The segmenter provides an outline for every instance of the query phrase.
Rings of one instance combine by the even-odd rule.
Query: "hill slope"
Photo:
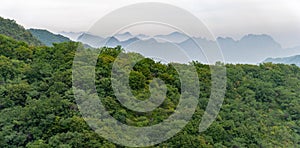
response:
[[[22,26],[16,23],[16,21],[8,19],[3,19],[5,18],[0,17],[0,34],[2,34],[10,37],[16,40],[25,42],[31,45],[41,45],[43,44],[28,31]]]
[[[32,29],[32,28],[28,30],[32,35],[41,41],[44,45],[48,46],[52,46],[54,42],[55,43],[59,43],[71,41],[70,39],[61,35],[57,35],[52,33],[47,30],[37,29]]]

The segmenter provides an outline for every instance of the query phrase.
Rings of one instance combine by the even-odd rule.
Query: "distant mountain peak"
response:
[[[260,62],[269,57],[290,56],[297,52],[295,48],[289,49],[285,49],[269,35],[265,34],[248,34],[242,37],[238,40],[230,37],[219,37],[214,40],[210,40],[206,38],[202,37],[189,37],[184,34],[180,32],[172,32],[168,34],[162,35],[157,35],[152,37],[142,34],[137,35],[133,35],[129,32],[124,32],[114,36],[105,38],[105,39],[98,37],[93,36],[88,33],[85,33],[80,36],[90,37],[91,40],[79,40],[82,42],[90,45],[93,47],[100,47],[104,46],[113,47],[120,45],[126,50],[127,47],[132,46],[147,47],[147,49],[155,48],[161,45],[165,47],[164,51],[169,51],[165,48],[174,48],[173,46],[169,46],[169,43],[180,47],[193,55],[195,59],[203,54],[197,51],[203,48],[207,49],[212,48],[216,48],[216,41],[222,51],[225,61],[229,63],[248,63],[255,64]]]
[[[135,37],[129,32],[125,32],[123,33],[122,33],[114,35],[114,37],[115,37],[120,41],[124,41],[129,39],[133,37]]]
[[[281,63],[279,64],[294,64],[300,67],[300,55],[295,55],[293,56],[288,57],[276,58],[268,58],[262,62],[264,63],[269,62],[277,64]]]
[[[87,44],[93,47],[97,47],[102,44],[99,43],[103,40],[105,39],[99,36],[94,35],[89,33],[84,33],[80,35],[77,39],[77,41],[79,41],[83,43]]]
[[[242,43],[249,44],[255,44],[262,47],[267,48],[267,47],[270,48],[281,48],[281,45],[277,42],[270,36],[265,34],[250,34],[246,35],[240,39],[241,44]]]
[[[126,32],[118,34],[119,35],[131,35],[129,36],[133,35],[129,32]]]
[[[176,31],[176,32],[169,33],[168,35],[184,35],[184,34]]]
[[[98,36],[88,33],[82,33],[77,39],[77,40],[81,40],[83,38],[90,37],[95,38],[104,39],[102,37]]]
[[[62,31],[58,33],[66,37],[67,37],[72,40],[75,41],[77,41],[78,37],[84,33],[87,33],[85,32],[72,32]]]
[[[174,32],[170,33],[166,35],[157,35],[153,37],[156,38],[162,39],[168,42],[179,43],[184,41],[188,39],[189,37],[186,35],[182,33],[178,32]]]
[[[115,41],[119,42],[119,41],[116,37],[112,36],[113,37],[109,37],[108,40],[109,41]]]

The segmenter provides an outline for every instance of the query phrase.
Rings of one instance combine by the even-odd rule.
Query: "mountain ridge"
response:
[[[265,63],[270,62],[276,64],[287,64],[289,65],[294,64],[298,66],[299,68],[300,66],[300,55],[296,55],[288,57],[276,58],[268,58],[262,62]]]
[[[134,42],[139,41],[138,45],[139,44],[143,44],[143,40],[148,39],[154,38],[156,42],[165,43],[169,42],[176,45],[180,47],[190,54],[191,54],[192,60],[197,60],[203,62],[207,60],[202,58],[206,56],[200,51],[196,51],[201,49],[201,47],[207,49],[212,48],[216,48],[217,42],[219,46],[224,57],[224,62],[231,63],[241,63],[256,64],[260,63],[269,57],[283,57],[290,56],[294,55],[300,51],[300,48],[283,48],[272,36],[265,34],[249,34],[245,35],[239,39],[235,40],[230,37],[217,37],[215,41],[211,40],[201,37],[189,37],[179,32],[174,32],[164,35],[157,35],[150,37],[144,34],[134,35],[129,32],[121,33],[114,36],[117,40],[111,41],[105,45],[112,47],[115,45],[120,45],[124,47],[130,44],[126,43],[128,42],[132,43],[132,39]],[[90,38],[89,42],[82,40],[77,40],[90,45],[93,47],[99,47],[105,43],[102,43],[112,37],[96,37]],[[118,40],[118,36],[127,36],[128,39],[126,40]],[[197,41],[200,45],[199,48],[193,41]],[[145,43],[145,46],[150,45]],[[129,36],[133,36],[130,39]],[[169,49],[165,51],[170,51]],[[169,54],[174,54],[174,52]],[[165,45],[159,44],[163,46]]]
[[[2,34],[10,37],[16,40],[25,42],[29,44],[30,45],[41,45],[43,44],[28,31],[22,26],[18,24],[17,23],[15,20],[7,19],[0,17],[0,34]]]
[[[48,46],[53,46],[53,43],[59,43],[72,41],[70,39],[64,36],[59,34],[55,34],[45,29],[35,29],[32,28],[28,29],[28,31],[45,45]]]

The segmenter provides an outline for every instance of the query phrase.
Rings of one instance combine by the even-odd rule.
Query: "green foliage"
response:
[[[15,39],[16,40],[25,42],[31,45],[41,45],[43,44],[28,31],[22,26],[17,24],[14,20],[6,19],[0,17],[0,34],[3,34],[10,37]]]
[[[81,117],[73,95],[72,86],[72,65],[75,51],[82,48],[81,44],[73,42],[55,44],[51,47],[31,47],[23,42],[19,42],[0,34],[0,129],[0,147],[32,147],[121,147],[103,139],[94,132]],[[298,147],[300,143],[300,68],[293,65],[272,64],[268,63],[257,65],[226,65],[228,78],[226,96],[220,112],[215,122],[204,133],[198,133],[198,127],[210,95],[210,67],[193,61],[190,65],[176,64],[183,68],[194,65],[198,73],[201,93],[198,106],[192,119],[183,130],[170,139],[154,147],[286,147]],[[112,65],[119,53],[124,51],[119,47],[113,48],[91,49],[100,51],[96,69],[96,82],[98,95],[102,97],[102,102],[113,117],[125,124],[136,126],[146,126],[158,124],[170,116],[176,109],[180,96],[180,87],[181,83],[177,72],[171,64],[166,65],[147,59],[139,61],[133,68],[130,74],[129,80],[133,95],[138,98],[146,100],[149,96],[149,86],[155,77],[163,80],[167,87],[167,94],[163,103],[150,113],[137,113],[122,106],[114,95],[111,85],[111,71]],[[141,55],[133,53],[125,53],[139,58]],[[91,60],[86,56],[86,62]],[[82,95],[86,95],[83,91]]]

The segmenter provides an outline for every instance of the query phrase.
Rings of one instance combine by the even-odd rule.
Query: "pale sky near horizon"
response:
[[[47,29],[53,32],[68,31],[78,32],[81,31],[86,31],[98,20],[103,16],[108,13],[124,6],[141,2],[161,2],[177,6],[187,10],[202,20],[209,28],[215,36],[232,37],[235,39],[239,39],[246,34],[268,34],[285,47],[300,46],[300,0],[175,0],[116,0],[25,0],[1,0],[0,11],[0,16],[16,20],[20,24],[28,28],[36,28]]]

